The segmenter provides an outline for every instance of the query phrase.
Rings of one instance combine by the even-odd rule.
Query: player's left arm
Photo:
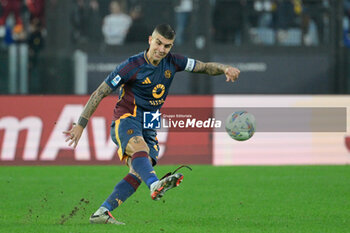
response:
[[[229,82],[229,81],[234,82],[238,77],[240,73],[240,70],[234,67],[227,65],[219,63],[213,62],[209,62],[207,63],[196,60],[196,63],[194,68],[192,72],[197,73],[202,73],[207,74],[213,76],[218,75],[225,74],[226,78],[226,81]]]

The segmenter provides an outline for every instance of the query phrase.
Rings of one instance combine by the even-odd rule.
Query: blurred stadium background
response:
[[[121,17],[122,26],[114,30],[121,35],[119,40],[113,41],[104,38],[112,36],[103,32],[104,18],[110,14],[110,0],[2,0],[0,15],[10,12],[6,20],[2,15],[0,35],[1,44],[0,51],[0,94],[90,94],[100,81],[121,61],[131,55],[147,48],[147,37],[154,26],[161,22],[167,22],[174,26],[178,33],[177,44],[174,51],[205,61],[218,61],[237,65],[242,71],[242,82],[232,87],[204,75],[200,78],[188,79],[191,74],[182,73],[178,75],[171,89],[171,94],[345,94],[349,92],[349,48],[350,44],[349,31],[349,0],[334,1],[326,0],[194,0],[190,1],[170,0],[119,0],[120,11],[125,15]],[[19,20],[14,15],[16,1],[18,6]],[[79,79],[87,83],[76,85],[75,80]],[[8,4],[12,7],[7,11]]]

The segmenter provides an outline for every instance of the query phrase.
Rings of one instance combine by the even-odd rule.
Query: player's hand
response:
[[[68,138],[65,140],[66,142],[70,141],[69,144],[70,147],[73,143],[73,148],[77,148],[76,147],[84,129],[83,127],[77,124],[73,123],[73,127],[68,131],[63,131],[64,134],[67,134]]]
[[[233,82],[238,79],[239,73],[240,75],[240,70],[236,68],[232,67],[228,67],[225,69],[226,81],[227,82],[231,82],[229,81]]]

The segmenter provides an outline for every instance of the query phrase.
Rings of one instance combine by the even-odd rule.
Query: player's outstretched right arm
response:
[[[87,125],[88,121],[97,108],[102,99],[107,96],[113,91],[111,87],[109,87],[104,81],[92,94],[90,97],[81,114],[77,124],[74,123],[72,128],[68,131],[64,131],[63,133],[68,134],[69,137],[66,140],[66,142],[70,140],[69,145],[70,147],[73,143],[73,146],[75,149],[84,129]]]

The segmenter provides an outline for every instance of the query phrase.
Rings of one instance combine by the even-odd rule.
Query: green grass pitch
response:
[[[158,202],[151,200],[148,189],[143,183],[137,192],[116,210],[112,212],[117,219],[126,223],[126,226],[106,225],[91,225],[88,221],[89,216],[105,199],[111,192],[116,183],[128,172],[127,166],[68,166],[0,167],[0,232],[133,232],[178,232],[214,232],[264,232],[268,233],[325,232],[335,233],[350,232],[350,166],[283,166],[279,167],[259,166],[220,167],[195,165],[192,172],[186,169],[180,170],[184,175],[184,180],[180,186],[170,191]],[[156,171],[159,176],[176,168],[176,166],[157,166]]]

